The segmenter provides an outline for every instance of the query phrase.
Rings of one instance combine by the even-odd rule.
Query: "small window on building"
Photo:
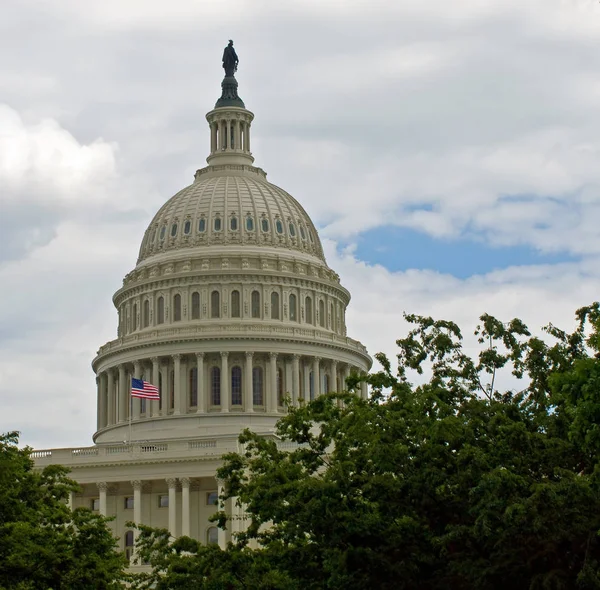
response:
[[[253,387],[253,404],[255,405],[262,406],[264,402],[263,389],[263,371],[261,367],[254,367],[252,375]]]
[[[169,496],[166,494],[162,494],[158,496],[158,507],[161,508],[168,508],[169,504]]]
[[[211,294],[211,318],[220,318],[220,296],[219,292],[215,290]]]
[[[143,304],[143,327],[145,328],[149,327],[150,319],[150,308],[149,301],[145,300]]]
[[[124,499],[124,508],[127,509],[133,509],[134,507],[134,497],[132,496],[126,496]]]
[[[237,289],[231,292],[231,318],[237,318],[241,317],[240,293]]]
[[[138,318],[138,312],[137,303],[133,303],[132,320],[132,328],[134,331],[137,330],[138,324],[137,316]]]
[[[251,293],[251,314],[252,318],[260,318],[260,293],[256,290]]]
[[[237,217],[231,217],[230,222],[230,229],[233,231],[237,231],[238,229],[238,221]]]
[[[222,227],[222,222],[220,217],[216,217],[214,220],[214,225],[213,225],[215,233],[221,231]]]
[[[281,221],[282,220],[277,220],[275,224],[276,230],[276,231],[278,234],[282,234],[283,232],[283,225]]]
[[[217,527],[209,527],[207,530],[207,544],[218,544],[218,531]]]
[[[134,532],[130,530],[126,532],[124,537],[125,553],[126,557],[130,560],[132,558],[134,550]]]
[[[197,366],[189,370],[189,403],[190,407],[197,407],[198,394],[197,381],[197,377],[198,373],[197,370]]]
[[[284,391],[283,372],[280,367],[277,371],[276,380],[276,384],[278,403],[279,407],[283,405]]]
[[[192,319],[200,319],[200,294],[197,292],[193,292],[192,295]]]
[[[220,406],[221,386],[221,376],[219,367],[212,367],[211,372],[211,404],[214,406]]]
[[[305,311],[306,323],[308,324],[312,324],[313,322],[313,318],[312,301],[311,297],[307,296],[305,300]]]
[[[278,319],[280,318],[279,301],[279,294],[276,292],[272,292],[271,295],[271,319]]]
[[[297,321],[297,299],[295,294],[290,294],[289,297],[289,317],[290,321]]]
[[[319,302],[319,324],[321,327],[325,327],[325,305],[322,299]]]
[[[289,223],[289,232],[291,237],[295,237],[296,233],[295,227],[293,223]]]
[[[206,228],[206,219],[203,217],[202,216],[199,220],[198,227],[198,231],[201,233],[205,232]]]
[[[190,234],[191,230],[191,222],[190,220],[186,220],[184,224],[184,234],[186,235]]]
[[[171,229],[171,237],[173,238],[175,237],[177,233],[178,225],[177,223],[173,223]]]
[[[90,502],[90,509],[93,511],[99,511],[100,507],[100,502],[99,498],[93,498]]]
[[[249,215],[246,219],[246,230],[249,231],[254,231],[254,221],[252,217],[250,216]]]
[[[160,240],[163,241],[165,237],[166,233],[166,227],[164,224],[161,228],[160,233]]]
[[[216,491],[206,492],[206,504],[209,505],[218,505],[218,492]]]
[[[161,295],[158,299],[157,304],[157,323],[160,324],[164,323],[165,319],[165,314],[164,299]]]
[[[267,232],[269,231],[269,221],[265,218],[264,217],[261,221],[261,227],[262,231],[266,233]]]
[[[233,366],[231,370],[231,406],[242,406],[242,372],[241,367],[237,366]]]
[[[306,240],[306,234],[303,226],[301,225],[299,226],[300,232],[300,233],[302,240]]]
[[[181,301],[181,295],[179,294],[175,294],[173,300],[173,320],[176,321],[181,321],[181,314],[182,310]]]

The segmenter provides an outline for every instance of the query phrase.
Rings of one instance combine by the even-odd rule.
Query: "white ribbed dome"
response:
[[[325,261],[321,244],[316,229],[303,207],[288,193],[267,181],[265,173],[261,169],[246,165],[221,165],[208,167],[197,171],[195,182],[179,192],[166,202],[156,214],[145,233],[139,255],[138,263],[165,252],[190,248],[200,248],[213,245],[248,245],[274,247],[303,252]]]

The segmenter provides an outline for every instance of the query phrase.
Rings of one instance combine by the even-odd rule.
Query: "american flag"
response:
[[[134,397],[149,399],[159,400],[160,398],[159,392],[157,387],[145,381],[136,378],[132,378],[131,392],[131,396]]]

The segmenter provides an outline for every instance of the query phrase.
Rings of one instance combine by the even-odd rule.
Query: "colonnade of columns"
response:
[[[97,429],[129,421],[130,410],[132,420],[162,416],[214,412],[228,413],[232,411],[277,413],[284,412],[283,397],[288,395],[292,405],[297,405],[301,399],[309,400],[328,391],[342,391],[353,368],[350,364],[322,358],[302,355],[284,355],[276,353],[224,352],[218,353],[173,354],[168,357],[153,357],[119,365],[100,372],[97,376]],[[160,388],[161,400],[142,400],[130,397],[131,377],[142,378]],[[242,375],[241,383],[233,385],[232,367],[239,367]],[[363,383],[359,396],[367,397],[367,386]],[[213,370],[216,366],[219,370],[217,379]]]
[[[235,151],[242,151],[245,153],[250,153],[250,123],[236,118],[237,119],[223,119],[213,121],[210,125],[211,135],[211,153],[228,150]]]

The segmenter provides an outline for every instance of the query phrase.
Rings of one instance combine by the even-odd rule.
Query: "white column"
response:
[[[218,544],[221,549],[224,550],[226,549],[226,531],[218,527]],[[216,479],[217,483],[219,502],[219,508],[221,504],[220,496],[224,493],[224,481]]]
[[[196,353],[197,365],[197,414],[206,413],[207,404],[206,395],[204,385],[204,353]]]
[[[133,516],[133,522],[137,525],[141,524],[141,519],[142,509],[141,505],[142,487],[142,481],[138,480],[135,480],[130,482],[133,488],[134,497]]]
[[[269,355],[269,379],[268,381],[269,385],[267,395],[267,403],[266,412],[277,412],[277,406],[277,353],[271,352]]]
[[[164,416],[168,415],[169,407],[169,389],[170,385],[169,374],[169,362],[167,361],[161,365],[161,375],[162,387],[160,391],[161,403],[161,409],[160,414]]]
[[[132,419],[136,420],[140,420],[141,406],[141,398],[132,398],[131,403],[132,401]],[[134,376],[137,380],[141,378],[141,364],[139,360],[135,360],[133,364],[134,368]]]
[[[285,381],[283,391],[285,397],[292,397],[292,392],[293,388],[292,383],[293,376],[292,361],[288,358],[285,362]]]
[[[321,390],[320,367],[320,357],[314,357],[313,362],[313,379],[314,395],[315,399],[321,394]]]
[[[245,151],[250,154],[250,124],[248,121],[245,126]]]
[[[304,376],[304,389],[303,394],[304,402],[307,403],[310,401],[310,367],[307,359],[305,359],[303,364]]]
[[[238,118],[235,123],[235,148],[236,150],[240,150],[241,146],[241,138],[240,125],[240,121]]]
[[[126,422],[128,418],[127,406],[129,399],[130,391],[130,387],[127,387],[126,379],[127,377],[125,366],[121,364],[118,368],[119,376],[118,404],[119,408],[119,414],[118,419],[119,423]]]
[[[159,374],[160,370],[159,359],[158,357],[151,357],[152,365],[152,384],[158,388],[159,382]],[[152,417],[153,416],[159,416],[159,400],[149,400]]]
[[[179,406],[181,414],[186,414],[188,410],[188,404],[189,398],[188,389],[189,381],[188,368],[188,364],[187,360],[184,356],[181,361],[181,366],[180,371],[183,376],[183,380],[180,381],[179,398]]]
[[[96,378],[97,392],[97,430],[100,430],[102,427],[102,416],[101,418],[102,410],[102,385],[100,375],[99,373]]]
[[[211,136],[211,153],[214,153],[217,149],[217,127],[215,123],[214,122],[210,124]]]
[[[99,514],[105,517],[107,516],[107,492],[108,486],[106,482],[98,482],[97,485],[99,492]]]
[[[298,399],[300,395],[300,376],[299,355],[292,355],[292,389],[291,393],[292,397],[292,405],[297,408],[298,405]]]
[[[368,398],[368,385],[366,381],[362,381],[364,382],[361,382],[361,398],[367,400]]]
[[[113,370],[109,369],[107,372],[107,377],[108,381],[107,388],[107,425],[116,424],[116,418],[115,391],[115,376]]]
[[[338,372],[337,365],[339,364],[334,359],[331,363],[330,389],[331,392],[338,392],[342,389],[338,387]]]
[[[72,491],[70,491],[68,495],[67,501],[67,505],[68,507],[71,511],[74,509],[74,501],[75,493]]]
[[[168,487],[168,501],[169,505],[168,510],[168,529],[171,536],[176,537],[176,490],[177,482],[176,478],[169,478],[166,480]]]
[[[221,412],[225,413],[229,412],[230,404],[230,386],[229,388],[230,378],[228,364],[228,352],[221,352],[221,393],[220,398]]]
[[[181,383],[181,354],[172,355],[174,366],[174,406],[173,413],[176,415],[181,413],[181,401],[180,397]]]
[[[181,536],[190,536],[190,478],[184,477],[179,479],[182,487],[182,515]]]
[[[253,352],[246,352],[245,372],[244,376],[245,380],[243,391],[244,399],[244,411],[247,413],[253,413],[253,375],[252,377],[253,369]]]
[[[230,150],[231,148],[231,121],[227,119],[226,124],[226,134],[227,132],[226,143],[227,149]]]
[[[343,373],[344,377],[343,380],[343,384],[342,388],[344,392],[348,390],[347,380],[350,376],[351,370],[350,364],[346,364]]]

